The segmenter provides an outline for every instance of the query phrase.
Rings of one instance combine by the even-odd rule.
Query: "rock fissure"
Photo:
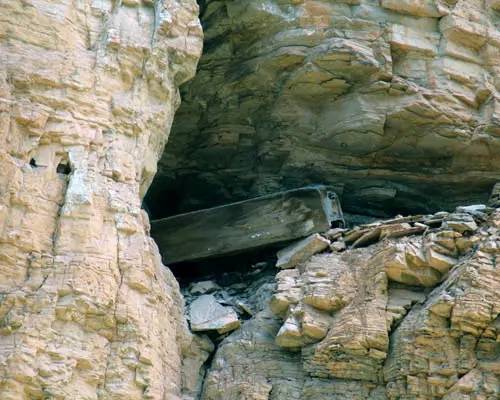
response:
[[[120,233],[117,225],[115,225],[117,241],[116,250],[116,260],[115,260],[118,273],[119,282],[117,286],[116,293],[114,298],[113,307],[113,311],[112,315],[114,328],[111,336],[108,340],[108,348],[107,352],[105,369],[104,369],[102,386],[98,398],[106,398],[106,387],[108,380],[108,370],[112,362],[113,352],[113,344],[119,340],[119,324],[117,316],[117,308],[119,303],[121,291],[124,280],[124,273],[122,270],[119,257],[120,251],[119,240],[120,242]]]

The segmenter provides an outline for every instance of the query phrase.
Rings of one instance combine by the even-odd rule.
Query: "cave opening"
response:
[[[392,98],[380,93],[392,84],[384,75],[348,75],[342,87],[331,87],[329,93],[317,94],[307,85],[300,86],[305,92],[292,91],[285,83],[295,76],[312,72],[299,62],[276,69],[277,61],[260,52],[276,38],[270,26],[259,26],[258,21],[250,20],[248,29],[242,29],[228,11],[226,1],[210,2],[199,0],[201,22],[205,36],[203,52],[195,78],[180,87],[182,102],[175,115],[169,139],[158,166],[158,171],[144,199],[144,205],[152,221],[185,213],[249,199],[255,197],[314,184],[334,185],[337,189],[348,226],[371,222],[377,219],[453,210],[458,205],[484,203],[498,177],[493,164],[476,155],[483,151],[480,141],[460,151],[462,145],[452,132],[455,128],[435,124],[434,118],[419,120],[405,119],[413,114],[393,103]],[[239,255],[201,262],[174,263],[169,265],[181,282],[203,277],[213,269],[228,271],[234,266],[245,269],[257,261],[246,252]],[[262,66],[254,68],[246,62],[251,58],[262,59]],[[376,101],[363,92],[367,87],[378,93]],[[320,37],[310,48],[323,45]],[[389,108],[379,109],[379,104],[391,103]],[[446,142],[437,132],[453,138]],[[396,62],[400,55],[394,50],[392,54]],[[322,53],[310,51],[309,58]],[[290,59],[300,58],[295,52]]]
[[[169,265],[181,284],[188,284],[194,280],[213,275],[221,276],[237,272],[247,274],[257,265],[264,263],[275,266],[276,252],[293,242],[335,228],[344,228],[346,223],[338,198],[332,187],[315,185],[254,198],[248,200],[160,219],[152,219],[151,224],[151,234],[160,248],[164,264]]]
[[[180,88],[182,102],[175,115],[170,135],[155,178],[145,198],[152,220],[312,184],[336,185],[339,189],[343,210],[354,215],[385,218],[400,214],[405,215],[450,210],[462,204],[484,203],[498,177],[498,163],[493,154],[493,141],[474,133],[476,123],[468,127],[440,122],[432,106],[414,96],[412,91],[433,91],[420,76],[408,77],[395,68],[406,55],[390,44],[387,48],[387,58],[396,64],[392,71],[386,71],[387,63],[371,65],[374,70],[362,70],[364,63],[352,63],[327,74],[318,81],[316,66],[323,65],[334,50],[328,46],[333,36],[342,54],[349,54],[355,59],[362,56],[343,39],[335,38],[334,31],[317,36],[306,34],[296,17],[300,4],[286,7],[292,14],[286,24],[272,24],[258,18],[243,18],[252,8],[226,1],[213,2],[198,0],[204,36],[204,48],[195,77]],[[282,46],[279,40],[292,37],[299,43],[309,43],[307,47]],[[270,51],[276,44],[284,53]],[[321,79],[333,84],[325,88]],[[370,17],[381,23],[379,14]],[[372,42],[362,45],[371,49]],[[280,18],[273,13],[269,18]],[[261,60],[255,64],[248,60]]]

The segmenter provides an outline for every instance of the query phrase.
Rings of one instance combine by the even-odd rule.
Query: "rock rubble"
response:
[[[223,339],[205,378],[202,400],[257,399],[367,399],[374,400],[419,399],[494,399],[500,395],[499,353],[500,275],[496,265],[500,250],[500,209],[481,205],[458,207],[455,211],[408,217],[400,217],[346,229],[337,229],[324,233],[333,243],[343,243],[345,247],[341,252],[327,248],[290,268],[278,270],[272,290],[265,291],[267,301],[259,303],[252,318],[242,322],[241,328]],[[371,239],[360,243],[359,238],[367,235]],[[264,287],[269,287],[272,277],[268,277]]]

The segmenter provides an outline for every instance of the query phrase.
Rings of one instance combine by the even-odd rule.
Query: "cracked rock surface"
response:
[[[149,235],[149,221],[140,203],[155,174],[179,100],[178,87],[193,76],[203,43],[195,0],[0,0],[0,400],[497,400],[500,396],[500,184],[496,185],[488,205],[479,204],[499,176],[498,60],[500,0],[201,0],[206,52],[195,81],[184,88],[186,103],[176,124],[171,151],[162,158],[159,183],[176,185],[177,200],[165,195],[161,207],[197,208],[217,200],[234,199],[319,181],[336,184],[347,207],[363,216],[365,212],[396,214],[395,208],[449,210],[375,221],[348,228],[336,228],[297,243],[280,253],[286,269],[276,269],[276,259],[263,251],[257,263],[228,273],[217,271],[181,291],[171,271],[163,266],[157,247]],[[194,309],[201,302],[200,335],[189,332],[185,311]]]
[[[189,0],[134,1],[6,0],[0,4],[0,386],[1,400],[52,400],[142,399],[171,400],[181,398],[181,355],[186,352],[185,365],[189,365],[189,349],[192,339],[183,316],[183,301],[173,275],[163,266],[156,246],[148,234],[148,217],[141,209],[141,200],[156,170],[156,163],[162,152],[179,98],[177,87],[193,76],[202,47],[202,35],[196,2]],[[190,359],[196,364],[200,353]]]
[[[496,0],[203,0],[201,17],[205,34],[204,54],[196,77],[183,88],[183,103],[174,123],[172,136],[159,166],[159,175],[150,195],[152,210],[158,214],[196,209],[318,182],[337,186],[339,195],[343,191],[342,205],[346,211],[392,216],[397,213],[431,212],[473,202],[484,203],[500,172],[499,87],[500,43],[500,6]],[[153,207],[158,199],[170,199],[171,209]]]
[[[264,400],[312,399],[347,400],[435,400],[439,399],[492,400],[500,397],[500,271],[497,264],[500,251],[500,208],[474,206],[458,208],[455,213],[443,212],[426,216],[402,217],[326,234],[333,240],[347,242],[346,249],[318,254],[292,268],[279,271],[274,279],[269,276],[255,293],[266,297],[256,305],[253,317],[243,322],[241,328],[222,340],[207,373],[201,398],[207,400],[255,399]],[[357,234],[375,232],[399,232],[397,237],[382,236],[373,242],[354,246],[352,240]],[[463,232],[462,226],[449,221],[473,221],[476,226]],[[407,226],[405,235],[401,233],[401,224],[425,226],[424,230],[416,231]]]

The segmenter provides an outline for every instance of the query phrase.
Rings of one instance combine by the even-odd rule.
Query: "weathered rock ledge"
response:
[[[500,13],[498,2],[490,0],[203,0],[201,17],[205,34],[205,47],[196,78],[183,88],[183,103],[175,119],[171,138],[159,167],[159,174],[150,194],[151,209],[160,216],[224,203],[318,182],[336,185],[345,211],[386,216],[454,209],[458,205],[486,201],[490,190],[500,175],[500,121],[499,117]],[[160,199],[170,207],[160,206]]]
[[[293,265],[277,263],[286,267],[276,274],[269,262],[258,263],[244,276],[241,271],[233,273],[233,279],[214,277],[219,282],[206,281],[192,284],[184,293],[189,303],[205,297],[217,298],[220,304],[239,312],[242,327],[229,334],[210,336],[219,344],[211,365],[202,367],[207,370],[200,399],[206,400],[257,399],[261,400],[300,399],[375,400],[496,399],[500,394],[500,271],[497,265],[500,252],[500,209],[493,195],[490,206],[481,205],[456,208],[455,212],[395,218],[346,229],[335,229],[325,233],[323,241],[331,243],[330,248],[292,245],[280,255],[296,252],[301,260]]]

